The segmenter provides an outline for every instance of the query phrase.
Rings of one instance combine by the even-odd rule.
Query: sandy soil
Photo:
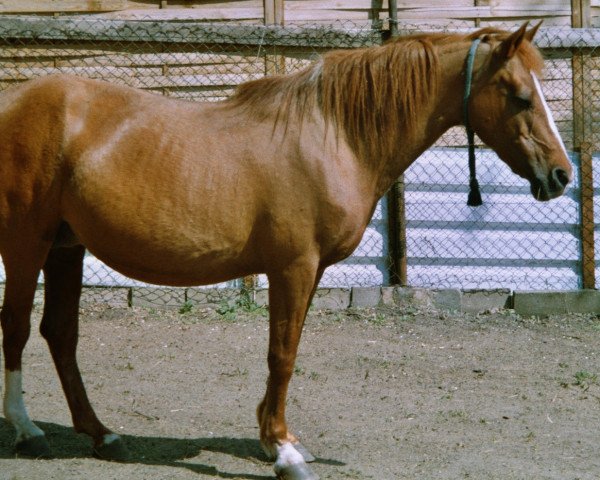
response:
[[[509,311],[473,316],[426,311],[390,309],[310,313],[287,403],[289,424],[318,459],[312,466],[322,479],[549,479],[600,479],[600,317],[575,315],[542,319],[522,319]],[[51,460],[15,459],[12,449],[13,429],[0,417],[0,479],[20,479],[241,479],[256,480],[273,478],[272,468],[259,447],[254,410],[263,393],[266,376],[267,321],[264,312],[196,310],[185,313],[144,309],[116,309],[100,305],[83,308],[80,343],[80,366],[97,413],[110,428],[123,435],[134,456],[129,463],[119,464],[92,459],[89,438],[73,433],[68,410],[44,342],[35,331],[26,350],[25,396],[31,416],[47,433],[55,458]],[[33,323],[39,323],[39,308]]]

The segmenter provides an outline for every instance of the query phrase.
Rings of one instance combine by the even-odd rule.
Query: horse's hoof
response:
[[[319,478],[310,468],[306,463],[299,463],[297,464],[289,465],[282,467],[275,466],[275,471],[277,479],[282,480],[319,480]]]
[[[44,435],[39,435],[17,442],[15,445],[15,451],[18,456],[24,456],[32,458],[51,458],[51,453],[48,441]]]
[[[310,463],[315,461],[317,459],[299,442],[293,444],[294,449],[303,456],[305,462]]]
[[[127,462],[130,458],[130,453],[123,440],[119,437],[108,443],[105,443],[95,446],[93,452],[95,457],[104,460],[120,462]]]

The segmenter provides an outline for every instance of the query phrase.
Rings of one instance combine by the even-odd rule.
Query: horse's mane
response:
[[[297,115],[300,120],[317,104],[326,120],[331,120],[338,130],[343,131],[348,142],[360,156],[386,156],[394,152],[398,129],[408,131],[416,123],[419,111],[430,97],[437,92],[439,80],[439,66],[438,47],[450,43],[481,38],[483,42],[496,42],[507,38],[510,33],[492,28],[484,28],[468,35],[439,33],[413,35],[394,39],[377,48],[332,51],[323,55],[321,59],[299,73],[267,77],[240,85],[235,93],[228,101],[229,105],[242,107],[259,119],[273,118],[275,125],[281,120],[285,121],[286,129],[291,115]],[[517,53],[525,66],[537,72],[541,70],[543,62],[537,49],[527,42],[523,42]]]

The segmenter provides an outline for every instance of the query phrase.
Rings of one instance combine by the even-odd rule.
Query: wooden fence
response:
[[[399,20],[403,21],[445,24],[451,21],[474,27],[499,22],[505,24],[518,23],[528,19],[545,19],[545,26],[573,26],[573,12],[585,20],[589,26],[600,26],[600,0],[547,0],[543,2],[536,0],[428,0],[420,2],[377,0],[256,0],[208,1],[202,0],[3,0],[0,4],[0,14],[71,14],[75,13],[99,15],[111,18],[129,19],[152,18],[159,20],[182,18],[218,21],[252,22],[263,21],[280,23],[316,22],[331,23],[337,21],[369,22],[383,20],[389,17],[390,4],[396,4]]]

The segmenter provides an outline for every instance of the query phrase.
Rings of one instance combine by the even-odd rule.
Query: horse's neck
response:
[[[440,53],[439,59],[440,65],[440,76],[437,94],[431,97],[422,108],[418,119],[408,131],[398,131],[396,141],[397,148],[391,158],[381,159],[380,177],[377,182],[377,194],[383,194],[404,171],[426,150],[433,145],[438,138],[450,128],[462,123],[462,112],[463,92],[465,80],[463,70],[469,44],[464,43],[460,45],[446,45]],[[477,63],[482,63],[479,58]]]

